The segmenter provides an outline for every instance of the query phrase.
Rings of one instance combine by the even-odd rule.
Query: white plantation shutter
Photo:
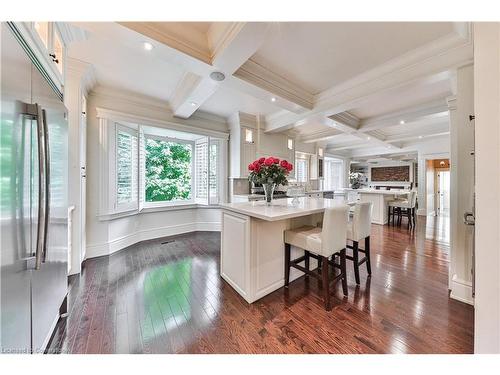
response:
[[[138,152],[138,136],[137,131],[123,126],[117,125],[116,140],[116,209],[131,209],[137,207],[138,199],[138,161],[139,157]]]
[[[343,187],[343,160],[329,157],[325,157],[324,176],[324,188],[327,189],[337,190]]]
[[[209,192],[210,190],[209,204],[219,204],[220,177],[220,173],[219,173],[221,161],[220,160],[220,140],[211,138],[209,140],[210,149],[209,156]]]
[[[145,165],[145,136],[142,127],[140,127],[139,134],[139,148],[138,152],[139,162],[139,208],[142,209],[145,201],[145,174],[146,170]]]
[[[195,181],[196,199],[201,199],[206,200],[208,197],[208,141],[209,140],[205,139],[197,142],[195,146]]]
[[[296,176],[297,182],[307,182],[308,180],[308,160],[306,159],[296,159]]]

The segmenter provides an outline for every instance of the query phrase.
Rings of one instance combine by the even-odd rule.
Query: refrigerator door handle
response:
[[[45,201],[44,214],[45,212],[44,227],[44,231],[42,249],[43,249],[42,262],[43,263],[45,262],[47,254],[47,243],[48,227],[50,215],[50,155],[49,142],[48,125],[46,115],[46,110],[42,108],[42,119],[44,135],[45,162]]]
[[[45,202],[46,198],[46,157],[45,153],[46,149],[45,144],[43,111],[40,105],[35,104],[36,112],[37,129],[38,149],[39,177],[38,208],[38,223],[36,244],[35,263],[35,269],[40,269],[44,248],[46,213],[46,206]]]

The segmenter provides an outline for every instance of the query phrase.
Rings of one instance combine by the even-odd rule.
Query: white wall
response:
[[[476,162],[475,166],[476,192],[476,202],[475,271],[476,275],[474,353],[500,353],[500,173],[500,115],[499,111],[500,95],[500,23],[474,23],[474,64],[475,140]]]
[[[143,240],[199,230],[220,230],[220,210],[212,207],[200,208],[193,207],[182,209],[157,212],[145,212],[111,220],[98,220],[99,206],[99,123],[97,116],[96,107],[108,109],[134,115],[160,120],[166,120],[193,126],[193,132],[197,127],[207,129],[227,132],[227,125],[223,122],[213,121],[209,118],[205,119],[195,118],[186,121],[174,119],[163,103],[159,103],[151,99],[133,94],[120,92],[108,89],[99,88],[90,93],[88,101],[87,152],[87,246],[86,257],[90,258],[109,254]]]
[[[473,228],[464,224],[463,217],[465,212],[472,211],[473,207],[474,175],[474,156],[470,155],[474,147],[474,128],[469,119],[470,115],[474,114],[474,88],[473,65],[457,68],[457,82],[456,97],[448,99],[450,111],[450,137],[451,141],[450,164],[450,273],[450,297],[473,305],[472,290],[472,277],[471,273],[472,267]]]

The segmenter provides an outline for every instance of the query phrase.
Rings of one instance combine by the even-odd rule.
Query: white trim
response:
[[[103,256],[110,255],[127,247],[143,241],[164,237],[187,233],[199,231],[221,231],[221,222],[191,222],[183,224],[160,227],[161,228],[147,229],[141,230],[131,234],[113,239],[107,242],[88,245],[86,251],[87,259]]]
[[[314,108],[310,111],[298,114],[288,112],[278,115],[266,116],[266,132],[274,132],[289,128],[301,120],[319,114],[328,116],[351,109],[372,95],[378,94],[407,83],[416,81],[424,77],[435,76],[454,68],[470,64],[473,60],[472,27],[470,23],[463,23],[459,33],[454,32],[376,67],[314,96]]]
[[[225,139],[229,139],[229,134],[224,132],[194,127],[191,125],[187,125],[164,120],[159,120],[154,118],[135,115],[99,107],[96,108],[97,117],[109,119],[118,122],[123,122],[145,126],[153,126],[186,132],[203,136],[210,136]]]
[[[450,298],[472,305],[474,305],[474,300],[472,296],[472,283],[468,281],[464,280],[458,278],[457,275],[453,275],[451,282],[451,287]]]

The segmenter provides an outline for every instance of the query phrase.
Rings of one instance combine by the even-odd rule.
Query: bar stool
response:
[[[353,242],[353,246],[347,245],[347,248],[352,249],[354,255],[350,256],[346,255],[346,259],[352,260],[354,265],[354,271],[356,283],[360,285],[359,266],[366,262],[368,275],[371,275],[370,243],[370,238],[372,215],[372,210],[373,204],[369,202],[356,203],[352,221],[348,222],[347,233],[347,239]],[[359,242],[364,239],[365,243],[364,249],[359,249]],[[360,260],[359,257],[359,252],[364,253],[365,257]],[[337,252],[334,257],[339,255]]]
[[[388,203],[389,207],[389,213],[392,207],[393,225],[394,223],[394,217],[397,212],[398,215],[398,225],[401,225],[401,221],[402,219],[403,213],[407,216],[408,220],[408,229],[416,224],[416,211],[417,191],[410,191],[409,195],[407,200],[395,200]]]
[[[289,284],[290,268],[293,267],[305,273],[322,281],[322,285],[324,297],[325,309],[330,311],[330,283],[329,266],[333,267],[333,274],[335,274],[335,268],[340,269],[340,274],[333,278],[334,281],[341,279],[342,283],[343,294],[347,297],[346,260],[346,240],[348,217],[348,205],[340,205],[336,207],[325,209],[323,219],[323,228],[310,226],[306,226],[294,229],[284,231],[285,243],[285,287],[287,288]],[[304,250],[304,255],[298,258],[291,260],[291,245],[295,246]],[[309,270],[309,264],[310,256],[318,261],[318,271],[321,266],[321,273]],[[340,261],[338,265],[334,259],[328,260],[335,253],[339,253]],[[305,263],[305,268],[299,265],[303,260]]]
[[[391,214],[392,216],[393,226],[394,224],[394,219],[395,213],[397,210],[396,204],[407,200],[407,198],[402,198],[398,196],[397,196],[392,200],[388,201],[388,223],[386,224],[390,225],[391,219]]]

